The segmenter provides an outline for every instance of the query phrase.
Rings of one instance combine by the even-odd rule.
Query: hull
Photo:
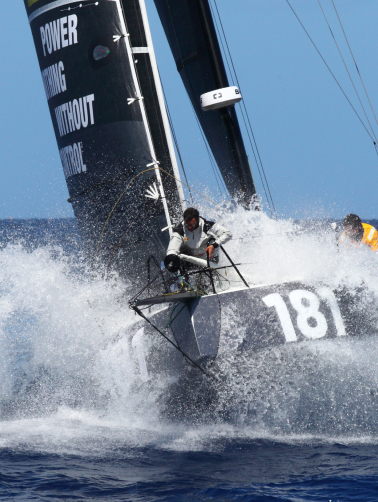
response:
[[[168,332],[171,340],[179,346],[181,350],[202,368],[215,376],[216,360],[226,354],[237,362],[238,358],[253,358],[257,351],[307,341],[318,342],[327,340],[378,334],[378,313],[374,300],[367,297],[367,292],[362,287],[359,291],[333,290],[322,285],[312,286],[297,282],[283,284],[239,289],[206,296],[184,303],[162,307],[159,311],[149,315],[149,320],[160,330],[170,324]],[[138,331],[136,337],[141,340],[148,339],[148,346],[139,347],[138,358],[141,374],[145,380],[152,380],[155,373],[164,374],[185,379],[189,371],[192,375],[197,372],[201,378],[201,372],[160,336],[152,326],[145,321],[137,324]],[[366,304],[371,302],[370,314],[366,315]]]

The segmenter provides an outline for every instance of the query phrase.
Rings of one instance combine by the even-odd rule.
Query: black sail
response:
[[[173,148],[169,141],[165,111],[159,91],[157,69],[153,69],[154,58],[152,45],[148,46],[145,27],[138,0],[100,0],[96,1],[48,0],[24,0],[33,36],[70,198],[80,233],[88,256],[109,268],[114,268],[134,280],[145,279],[146,262],[151,253],[160,259],[164,256],[169,238],[169,231],[162,232],[181,209],[182,191],[176,182],[178,171],[172,166],[175,162]]]
[[[231,106],[217,110],[204,112],[200,105],[200,96],[205,93],[229,86],[228,80],[223,61],[209,5],[208,0],[154,0],[159,15],[179,72],[225,183],[232,197],[239,198],[247,205],[256,192],[235,109]]]

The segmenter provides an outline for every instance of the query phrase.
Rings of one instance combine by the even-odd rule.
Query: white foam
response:
[[[6,247],[0,254],[0,337],[2,350],[0,356],[0,397],[2,404],[2,420],[0,424],[0,447],[19,447],[26,445],[37,450],[101,452],[118,444],[133,446],[153,443],[161,447],[177,450],[211,448],[222,438],[245,437],[275,437],[287,441],[327,440],[336,436],[347,441],[377,442],[378,434],[375,417],[378,411],[378,344],[375,338],[314,342],[262,351],[252,360],[246,360],[234,351],[244,336],[230,314],[227,319],[232,335],[221,343],[219,366],[227,375],[227,381],[220,393],[217,420],[211,425],[173,424],[161,416],[161,398],[167,391],[172,380],[166,375],[143,384],[131,341],[134,332],[130,329],[136,318],[121,298],[128,286],[116,279],[106,282],[100,278],[89,279],[85,274],[77,272],[77,257],[67,257],[59,249],[46,247],[27,253],[20,245]],[[321,283],[333,288],[346,285],[351,291],[363,283],[370,298],[378,295],[378,256],[367,249],[337,249],[332,230],[304,231],[292,220],[273,220],[261,213],[250,213],[241,208],[207,209],[205,213],[233,231],[233,240],[226,245],[226,249],[252,284],[270,284],[300,278],[309,284]],[[230,287],[237,287],[239,278],[229,272]],[[228,264],[223,256],[220,264]]]

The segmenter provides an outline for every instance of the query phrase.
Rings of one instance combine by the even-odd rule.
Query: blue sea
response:
[[[189,416],[180,420],[165,415],[162,402],[172,383],[165,375],[152,382],[142,382],[136,372],[128,330],[134,319],[124,299],[130,297],[130,287],[115,276],[104,278],[87,267],[74,219],[47,220],[0,220],[0,333],[2,350],[0,358],[0,500],[41,501],[204,501],[321,502],[378,501],[378,341],[364,333],[358,339],[320,342],[312,341],[291,349],[257,354],[243,375],[233,375],[232,393],[221,406],[223,412],[212,418],[192,411]],[[272,247],[272,239],[265,245],[262,238],[253,240],[254,251],[263,251],[264,263],[248,256],[253,277],[268,281],[279,272],[287,275],[295,265],[309,279],[319,280],[320,272],[333,284],[345,281],[352,286],[364,282],[371,295],[375,295],[377,260],[373,252],[352,250],[350,256],[336,255],[332,235],[319,227],[309,236],[295,230],[295,221],[257,224],[256,234],[275,235],[276,252]],[[245,244],[245,225],[238,215],[233,227]],[[273,258],[279,252],[280,269],[275,270]],[[234,257],[241,245],[235,242]]]

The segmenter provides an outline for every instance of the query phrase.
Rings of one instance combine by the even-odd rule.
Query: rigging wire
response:
[[[138,307],[134,305],[134,306],[130,305],[130,308],[134,310],[137,314],[150,324],[157,332],[177,350],[191,363],[198,369],[206,376],[216,381],[219,379],[216,376],[208,372],[197,363],[177,345],[162,331],[149,320],[142,312]],[[179,315],[177,313],[176,317]]]
[[[370,133],[363,121],[351,102],[343,89],[332,71],[322,55],[316,45],[296,13],[289,1],[290,0],[286,0],[287,3],[300,24],[317,52],[326,66],[331,75],[342,92],[344,96],[353,110],[357,117],[369,136],[375,146],[375,142],[373,137]]]
[[[378,142],[377,138],[374,132],[374,131],[367,114],[360,97],[348,68],[340,49],[335,37],[328,20],[324,11],[321,4],[320,0],[318,0],[318,3],[322,12],[331,34],[343,63],[345,68],[347,72],[358,99],[360,103],[366,118],[376,142]]]
[[[231,80],[232,85],[235,85],[234,78],[234,72],[237,80],[235,68],[233,73],[231,70],[229,59],[231,57],[230,50],[226,51],[224,46],[223,37],[227,44],[227,42],[222,24],[223,38],[221,35],[220,28],[219,29],[217,18],[214,14],[214,10],[210,1],[209,3],[210,7],[215,26],[221,46],[223,55],[227,65],[229,76]],[[274,209],[274,213],[276,212],[274,206],[273,199],[269,200],[267,192],[268,188],[265,184],[256,155],[254,146],[253,146],[249,130],[246,122],[246,118],[242,106],[240,106],[243,121],[248,137],[251,148],[255,161],[263,188],[269,208],[271,212],[271,215],[273,215],[273,211],[271,206],[271,202]],[[218,9],[217,9],[219,21],[221,24],[221,21]],[[237,81],[239,88],[241,87]],[[232,58],[231,61],[232,64]]]
[[[213,172],[215,178],[217,183],[220,194],[222,195],[222,190],[221,185],[223,188],[223,193],[227,195],[228,191],[223,176],[219,173],[219,169],[215,160],[212,152],[213,148],[211,146],[210,135],[206,124],[202,123],[196,113],[193,103],[191,103],[193,112],[203,141],[208,154],[209,159]],[[208,138],[205,137],[204,131],[205,129],[208,135]]]
[[[269,186],[267,185],[267,181],[264,172],[265,182],[261,173],[260,166],[258,162],[255,150],[253,146],[250,134],[250,131],[247,126],[245,114],[243,110],[243,109],[242,105],[240,108],[243,120],[247,133],[249,141],[255,161],[266,198],[271,212],[273,215],[273,210],[275,214],[277,212],[276,211],[273,200],[270,194]],[[269,198],[267,193],[267,189],[269,191],[270,199]],[[272,209],[271,204],[274,208]],[[267,188],[265,185],[266,182]],[[239,88],[240,90],[240,85]],[[253,135],[253,130],[252,133]]]
[[[180,55],[180,58],[182,66],[186,74],[186,66],[184,63],[183,57],[181,51],[180,44],[179,44],[176,31],[172,16],[171,8],[170,5],[169,0],[166,0],[166,4],[169,12],[169,14],[173,29],[177,47]],[[202,137],[204,140],[206,148],[208,148],[202,132],[201,126],[199,126]],[[210,161],[214,173],[215,175],[216,169],[214,172],[214,166],[211,159],[211,156],[209,155]],[[199,124],[198,118],[196,114],[192,103],[192,105],[194,113],[197,118],[197,123]],[[217,177],[215,176],[217,183],[221,194],[222,192],[220,189]],[[189,84],[194,95],[194,93],[190,83],[190,79],[188,79]],[[206,129],[206,126],[202,128]],[[226,192],[227,194],[227,190],[226,188]],[[210,137],[209,133],[208,136]]]
[[[198,127],[203,141],[207,152],[212,170],[219,189],[220,195],[222,195],[222,191],[226,195],[228,191],[223,178],[219,173],[217,169],[216,161],[213,157],[210,147],[206,139],[201,125],[198,117],[192,104],[192,108],[196,121]]]
[[[209,158],[210,163],[219,191],[220,195],[222,195],[222,191],[226,195],[228,192],[225,182],[217,167],[217,164],[213,156],[212,152],[213,148],[210,141],[211,136],[205,124],[201,122],[196,112],[193,104],[190,99],[191,106],[203,141]],[[184,63],[182,55],[180,46],[178,40],[176,30],[173,21],[168,0],[167,0],[167,4],[170,12],[171,20],[175,35],[177,47],[179,51],[182,65],[185,72],[186,72],[186,67]],[[204,130],[206,130],[208,139],[205,137]],[[188,77],[188,81],[190,84],[190,80]]]
[[[102,229],[96,249],[95,256],[98,256],[100,245],[106,228],[116,208],[130,186],[136,178],[147,172],[159,170],[163,172],[167,175],[178,181],[189,188],[191,188],[182,181],[158,166],[142,171],[132,178],[117,200],[110,212],[108,216]],[[218,206],[218,204],[199,192],[195,190],[191,187],[193,191],[216,206]],[[83,192],[77,195],[83,195],[84,191]]]
[[[227,188],[224,181],[222,176],[219,173],[216,167],[216,164],[210,151],[208,144],[204,135],[199,121],[197,115],[191,102],[190,101],[194,115],[204,143],[209,159],[216,183],[217,183],[220,195],[222,195],[222,192],[227,195]],[[164,96],[166,103],[169,116],[169,119],[172,123],[171,127],[174,132],[173,122],[171,118],[165,94],[163,89]],[[175,140],[176,147],[178,150],[180,158],[180,161],[184,170],[181,157],[179,150],[178,144],[175,133],[173,132]],[[194,204],[192,194],[190,193],[192,204]],[[185,177],[187,184],[188,182],[185,171],[184,172]],[[223,185],[223,189],[222,191],[221,185]]]
[[[344,29],[342,23],[335,5],[334,0],[332,0],[332,2],[341,27],[348,46],[353,59],[355,65],[362,84],[365,91],[365,93],[369,103],[376,122],[378,126],[378,123],[377,118],[372,105],[365,86],[361,75],[355,59],[350,45]]]
[[[272,213],[276,214],[276,210],[263,164],[261,158],[249,116],[244,100],[242,100],[240,108],[242,113],[244,123],[247,131],[250,144],[251,148],[253,152],[256,164],[263,187],[268,204],[270,209]],[[240,91],[241,91],[241,87],[239,82],[229,46],[223,25],[216,0],[213,0],[223,35],[224,40],[227,48],[228,56],[230,59],[233,70],[233,73],[231,71],[231,78],[233,81],[233,74],[234,74],[237,83]],[[244,116],[244,112],[246,116],[250,131],[251,137],[249,133],[245,117]],[[229,68],[227,57],[225,51],[226,60]],[[255,147],[257,154],[257,158],[254,149],[253,148]],[[252,145],[251,135],[254,140]],[[263,179],[265,179],[266,189],[265,187]],[[243,114],[243,107],[245,109]],[[259,171],[261,166],[261,172]],[[258,156],[259,162],[257,161]],[[214,15],[212,16],[216,19]],[[261,174],[262,171],[263,177]],[[223,48],[223,42],[222,45]]]
[[[255,160],[266,197],[270,209],[272,213],[271,204],[276,214],[276,211],[273,200],[265,173],[260,154],[257,145],[251,124],[246,106],[244,100],[243,100],[240,107],[242,113],[243,119],[244,124],[247,132],[250,144]],[[233,73],[232,73],[229,67],[232,81],[235,74],[235,78],[239,88],[241,91],[241,86],[240,86],[236,71],[227,39],[223,25],[220,15],[216,0],[214,2],[216,8],[217,14],[227,49],[228,55],[230,59],[233,70]],[[255,148],[253,146],[252,142],[244,114],[246,115],[249,125],[250,130]],[[263,175],[261,175],[260,167],[256,157],[255,147],[257,152]],[[224,50],[225,53],[226,61],[228,61],[227,54]],[[265,177],[266,189],[265,186],[263,176]],[[270,193],[268,198],[267,190]],[[215,16],[212,17],[216,20]],[[221,36],[218,37],[222,40]],[[219,30],[217,26],[218,32],[219,34]],[[223,48],[223,42],[222,45]]]
[[[224,47],[223,39],[220,35],[220,30],[218,24],[217,18],[214,14],[214,10],[212,5],[210,1],[209,0],[209,4],[214,22],[218,36],[226,62],[231,80],[231,81],[234,86],[234,76],[231,70],[229,61],[229,57]]]
[[[231,79],[231,81],[234,85],[234,73],[240,90],[240,86],[237,79],[236,72],[233,65],[234,72],[232,72],[230,67],[229,60],[230,57],[232,63],[231,53],[230,52],[225,34],[218,9],[217,8],[217,13],[219,21],[222,27],[223,35],[222,39],[216,16],[214,14],[214,10],[211,3],[209,2],[210,7],[214,21],[215,25],[221,45],[224,57],[225,58]],[[269,199],[267,195],[267,191],[261,174],[260,167],[258,164],[254,148],[252,144],[248,128],[246,122],[242,107],[240,107],[242,114],[244,124],[246,129],[250,144],[255,160],[258,170],[260,178],[268,203],[269,207],[272,213],[270,205]],[[224,38],[227,45],[228,51],[228,55],[224,47],[223,38]]]
[[[148,154],[154,164],[156,180],[160,188],[164,192],[163,203],[164,211],[167,222],[169,224],[171,220],[171,216],[169,200],[165,195],[164,183],[160,173],[157,167],[159,163],[154,157],[157,152],[156,149],[148,115],[146,105],[143,101],[142,92],[142,87],[131,43],[131,38],[126,36],[126,44],[128,44],[140,94],[137,101],[140,101],[140,108],[143,118],[143,112],[144,110],[145,122],[145,127],[148,131],[149,135],[149,141],[147,136],[148,148]],[[139,135],[135,126],[135,114],[134,107],[131,105],[131,112],[134,120],[132,122],[135,131],[145,151],[147,151]],[[150,86],[154,89],[154,78],[150,71],[148,64],[147,65],[147,74]],[[123,5],[121,1],[120,6],[122,10],[125,25],[127,33],[130,33],[128,27]],[[159,103],[156,103],[154,94],[153,96],[153,102],[156,115],[159,115],[160,108]],[[160,120],[158,120],[159,130],[160,134],[165,138],[165,133],[161,128]],[[173,165],[169,166],[168,164],[167,169],[171,168],[173,172]],[[178,193],[178,200],[181,200]],[[141,25],[139,25],[139,30],[141,30]],[[96,256],[98,252],[98,248],[97,247]],[[144,33],[143,29],[140,33]],[[133,82],[135,87],[136,87],[135,82]],[[134,1],[134,8],[136,5]],[[152,154],[154,151],[154,156]]]
[[[228,55],[224,47],[223,39],[219,28],[217,19],[214,14],[214,10],[212,6],[211,2],[208,3],[210,7],[215,26],[222,49],[223,54],[226,61],[227,66],[230,78],[233,85],[234,85],[234,74],[231,70],[229,59],[230,53]],[[271,208],[269,199],[267,195],[267,191],[261,174],[260,167],[257,161],[255,150],[252,144],[249,131],[247,126],[246,121],[242,107],[240,107],[243,119],[244,124],[246,129],[250,144],[255,160],[264,191],[266,196],[269,207],[272,214],[272,210]],[[218,13],[219,22],[220,20],[219,11]],[[223,31],[224,37],[225,39],[225,35]]]
[[[186,183],[189,185],[189,184],[186,172],[182,158],[181,153],[176,135],[167,100],[164,88],[162,82],[161,82],[163,93],[169,123],[173,138],[175,145],[179,158],[182,170],[183,171]],[[191,201],[192,205],[194,204],[191,190],[189,187],[189,194]]]

